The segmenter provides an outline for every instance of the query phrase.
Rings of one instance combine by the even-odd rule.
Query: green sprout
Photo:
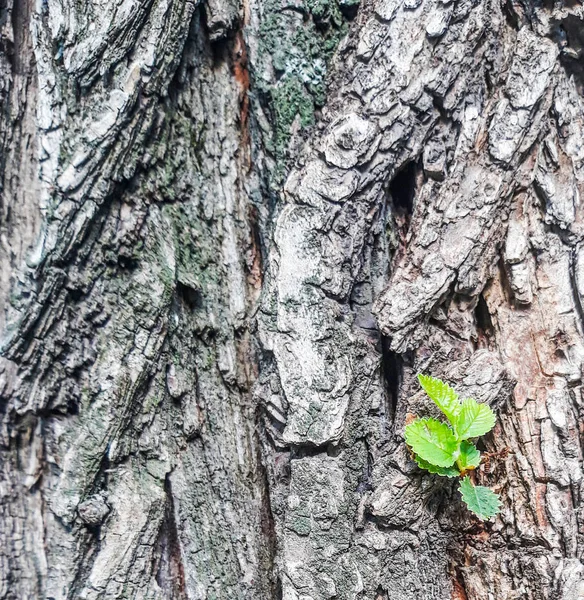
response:
[[[464,501],[472,512],[483,521],[496,515],[499,511],[500,505],[499,496],[487,487],[474,485],[467,473],[480,465],[481,453],[470,440],[485,434],[494,427],[496,418],[490,407],[469,398],[461,400],[453,388],[439,379],[418,374],[418,379],[423,389],[447,418],[448,424],[433,418],[417,418],[405,427],[405,441],[414,454],[414,458],[419,467],[433,474],[449,477],[463,477],[458,488]]]

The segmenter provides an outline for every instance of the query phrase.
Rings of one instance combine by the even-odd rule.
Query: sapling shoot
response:
[[[405,441],[414,454],[414,459],[419,467],[433,474],[448,477],[462,477],[459,487],[462,498],[472,512],[481,520],[487,520],[499,513],[500,503],[498,495],[487,487],[474,485],[467,473],[478,467],[481,460],[481,453],[470,440],[484,435],[494,427],[496,418],[490,407],[469,398],[460,400],[454,389],[440,379],[418,374],[418,379],[425,392],[438,407],[447,419],[447,423],[431,418],[417,418],[405,427]]]

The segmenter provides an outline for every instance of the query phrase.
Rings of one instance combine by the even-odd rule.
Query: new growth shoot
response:
[[[489,406],[468,398],[460,400],[454,389],[441,380],[418,374],[418,379],[423,389],[446,417],[447,423],[431,418],[418,418],[406,426],[405,431],[406,442],[414,454],[414,458],[419,467],[431,473],[447,477],[462,477],[459,487],[463,500],[474,514],[482,520],[486,520],[496,515],[499,511],[500,503],[498,495],[487,487],[474,485],[467,473],[480,465],[481,453],[470,440],[483,435],[490,431],[495,425],[495,415]]]

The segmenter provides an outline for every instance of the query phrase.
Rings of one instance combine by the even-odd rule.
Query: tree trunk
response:
[[[12,599],[341,600],[580,600],[584,598],[584,523],[582,363],[584,356],[584,113],[582,53],[584,11],[576,3],[476,0],[349,0],[286,2],[282,0],[140,0],[3,0],[0,4],[0,209],[0,320],[3,358],[0,368],[0,598]],[[403,435],[406,418],[431,411],[416,382],[417,372],[438,376],[495,409],[498,426],[481,442],[486,458],[474,478],[498,491],[504,504],[498,518],[481,523],[462,505],[455,482],[422,473],[408,455]]]

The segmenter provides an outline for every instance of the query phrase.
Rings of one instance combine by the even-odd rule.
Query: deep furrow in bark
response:
[[[482,0],[375,0],[284,3],[274,0],[183,2],[176,0],[6,2],[0,4],[0,306],[3,352],[0,374],[0,598],[318,600],[577,599],[584,593],[582,553],[582,338],[584,122],[580,60],[584,13],[578,5]],[[462,508],[454,482],[426,476],[414,465],[403,441],[407,416],[432,413],[414,378],[422,370],[493,406],[498,427],[480,443],[492,458],[477,471],[477,480],[500,491],[504,506],[498,519],[481,524]]]

